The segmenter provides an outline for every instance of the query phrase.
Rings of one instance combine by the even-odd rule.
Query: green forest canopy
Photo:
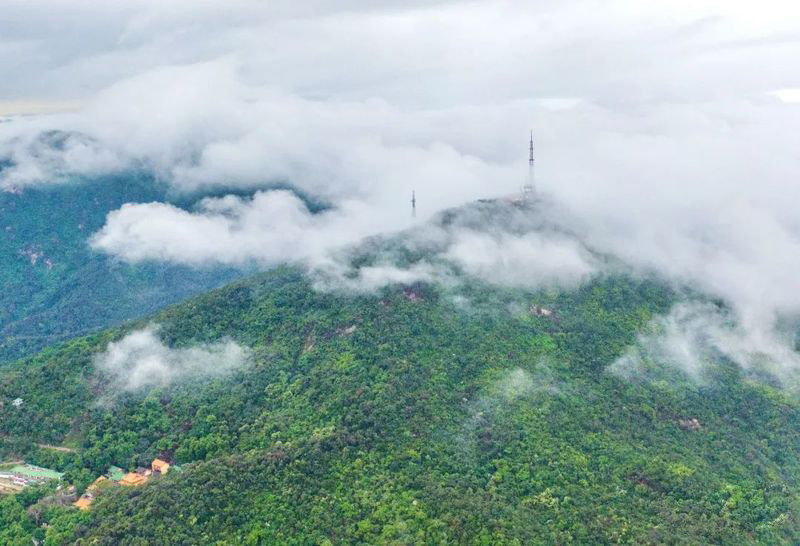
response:
[[[50,544],[172,544],[227,543],[265,544],[390,543],[542,544],[549,543],[795,543],[800,540],[798,492],[800,425],[797,402],[776,388],[749,381],[730,361],[708,362],[710,380],[701,387],[668,369],[656,380],[624,380],[606,371],[651,319],[682,297],[655,280],[603,275],[574,290],[530,292],[473,285],[460,288],[459,298],[441,286],[392,287],[375,296],[315,292],[301,271],[281,267],[170,307],[148,320],[67,343],[18,362],[0,373],[0,400],[24,397],[23,408],[2,407],[3,453],[66,472],[66,478],[83,488],[114,464],[130,470],[158,456],[183,465],[185,470],[135,489],[112,488],[103,493],[89,512],[35,503],[45,492],[3,498],[1,539],[28,544],[32,535]],[[94,369],[93,358],[107,343],[151,322],[161,325],[161,338],[174,348],[230,338],[252,349],[251,365],[228,376],[137,392],[108,392],[115,384]],[[76,454],[39,450],[35,443],[65,443],[78,449]],[[555,311],[549,318],[529,312],[532,303]],[[689,431],[679,423],[696,418],[702,427]]]

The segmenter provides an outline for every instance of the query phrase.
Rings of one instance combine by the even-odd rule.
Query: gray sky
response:
[[[7,100],[59,100],[83,98],[116,81],[164,65],[200,62],[225,56],[236,57],[249,83],[268,84],[308,97],[382,98],[419,107],[465,103],[492,103],[518,98],[576,96],[604,102],[660,100],[691,100],[748,95],[800,85],[790,63],[800,48],[800,9],[794,3],[778,0],[755,3],[737,0],[657,1],[612,0],[447,2],[435,1],[233,1],[229,2],[136,0],[99,2],[72,0],[5,0],[0,17],[0,67],[13,77],[0,81],[0,98]]]
[[[575,224],[598,249],[615,253],[640,268],[652,268],[729,300],[749,330],[768,337],[778,315],[800,314],[800,225],[795,208],[800,199],[800,68],[800,4],[785,1],[693,0],[617,0],[437,2],[356,1],[201,2],[6,0],[0,8],[0,73],[12,76],[0,79],[0,116],[23,111],[49,113],[0,122],[0,155],[12,157],[17,166],[0,174],[0,187],[57,182],[63,172],[102,173],[143,161],[178,189],[286,180],[335,204],[333,211],[313,218],[292,196],[269,191],[246,203],[231,197],[208,201],[191,215],[164,204],[130,204],[111,214],[105,228],[91,239],[96,248],[131,260],[156,259],[196,264],[294,260],[326,262],[331,251],[366,236],[410,227],[407,200],[416,188],[421,222],[440,209],[487,196],[515,193],[524,180],[528,129],[534,127],[537,143],[537,183],[547,197],[571,212]],[[512,237],[454,233],[447,255],[479,273],[507,266],[515,271],[499,276],[507,282],[540,257],[568,263],[572,278],[595,267],[535,236]],[[47,128],[80,132],[61,151],[43,147],[36,137]],[[475,245],[487,251],[471,257]]]

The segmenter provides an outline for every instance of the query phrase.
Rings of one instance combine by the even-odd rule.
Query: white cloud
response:
[[[266,182],[285,181],[334,205],[331,211],[312,216],[285,194],[261,193],[251,202],[231,198],[207,201],[191,214],[164,204],[131,204],[114,213],[94,240],[95,247],[131,260],[156,258],[191,263],[294,260],[320,262],[360,237],[410,227],[408,199],[416,188],[420,224],[442,209],[486,196],[514,193],[525,177],[526,135],[531,126],[536,130],[539,185],[570,214],[559,221],[583,236],[588,246],[717,295],[730,302],[746,331],[771,332],[782,316],[800,313],[800,228],[794,208],[800,197],[797,127],[800,112],[791,101],[798,83],[794,67],[799,52],[800,8],[783,2],[584,0],[565,2],[366,2],[260,3],[241,0],[231,4],[137,1],[119,9],[93,3],[42,0],[8,8],[0,25],[0,67],[16,76],[0,81],[0,98],[20,100],[84,99],[82,112],[18,119],[0,125],[0,157],[10,157],[17,165],[0,173],[0,185],[48,182],[64,172],[93,173],[145,164],[180,190],[213,186],[261,186]],[[569,241],[541,237],[531,229],[494,233],[450,232],[440,253],[476,275],[506,283],[524,278],[580,280],[597,266]],[[361,273],[364,283],[439,275],[438,263],[411,273],[389,261]],[[60,149],[36,136],[49,129],[73,131]]]
[[[400,267],[394,264],[386,263],[359,267],[356,271],[349,270],[345,264],[333,260],[320,266],[312,272],[315,283],[315,287],[322,290],[341,290],[361,292],[373,292],[385,286],[393,284],[403,284],[408,285],[418,282],[449,282],[452,274],[445,266],[436,266],[426,262],[419,263],[406,267]]]
[[[14,116],[49,113],[79,110],[81,105],[80,101],[52,100],[12,100],[4,101],[0,100],[0,116]]]
[[[253,262],[268,265],[289,261],[319,264],[329,259],[328,251],[356,242],[373,229],[369,223],[385,228],[388,224],[380,221],[377,212],[366,209],[362,203],[341,203],[341,208],[311,214],[301,200],[289,191],[257,192],[251,200],[233,196],[203,199],[194,213],[163,203],[128,204],[108,215],[107,223],[91,240],[92,247],[132,262],[144,260],[159,260],[196,265],[220,264],[243,265]]]
[[[366,235],[385,234],[392,226],[389,219],[381,217],[380,212],[356,202],[343,204],[341,208],[311,214],[301,200],[289,191],[256,192],[252,200],[231,196],[204,199],[193,213],[165,203],[128,204],[109,214],[106,224],[90,241],[94,249],[112,254],[129,261],[156,260],[196,265],[243,265],[255,263],[265,266],[286,262],[302,263],[315,270],[322,286],[372,291],[387,284],[437,280],[444,281],[454,276],[454,266],[468,274],[486,281],[515,286],[576,285],[600,269],[597,260],[573,238],[550,230],[532,231],[541,226],[538,218],[530,226],[528,213],[508,205],[494,205],[495,212],[460,211],[455,222],[444,223],[440,218],[401,236],[401,244],[411,250],[425,252],[424,261],[400,267],[393,256],[385,256],[376,263],[360,267],[354,271],[349,268],[347,255],[336,251],[348,247],[356,247]],[[510,225],[490,225],[501,210],[506,215]],[[524,233],[511,233],[515,229]]]
[[[683,303],[675,306],[668,315],[655,319],[645,332],[639,336],[637,343],[609,367],[609,371],[626,378],[645,377],[652,375],[651,367],[671,366],[682,371],[692,380],[701,384],[705,382],[711,363],[721,358],[727,358],[749,373],[769,373],[777,379],[795,385],[800,371],[800,354],[793,350],[794,341],[792,333],[754,325],[745,326],[734,317],[712,304]]]
[[[177,382],[223,376],[246,365],[249,351],[231,340],[179,349],[167,347],[158,337],[158,327],[152,326],[132,332],[117,342],[110,342],[105,351],[95,357],[95,367],[111,380],[111,389],[132,391],[155,386],[163,387]]]
[[[768,93],[775,96],[785,103],[800,103],[800,88],[786,88],[773,91]]]
[[[444,256],[462,267],[467,273],[492,283],[520,286],[539,287],[545,285],[576,285],[586,280],[599,269],[593,257],[573,238],[548,236],[538,232],[527,233],[519,236],[505,233],[494,235],[471,230],[456,232],[453,243]]]

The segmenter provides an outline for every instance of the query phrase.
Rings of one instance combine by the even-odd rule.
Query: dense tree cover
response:
[[[0,191],[0,327],[0,363],[31,353],[45,346],[151,313],[165,305],[220,285],[242,274],[238,271],[217,268],[202,270],[159,264],[128,265],[90,250],[88,237],[103,226],[107,213],[127,202],[146,202],[169,199],[168,189],[147,174],[127,172],[90,180],[73,180],[45,187],[24,188],[21,193]],[[185,196],[179,205],[189,207],[197,196]]]
[[[31,510],[30,499],[5,498],[1,509],[10,542],[38,536],[48,544],[214,544],[458,543],[477,544],[621,543],[726,544],[800,542],[800,461],[800,413],[797,402],[777,389],[749,380],[730,362],[710,362],[710,379],[700,387],[668,369],[648,380],[624,380],[605,371],[655,314],[666,312],[679,296],[657,282],[619,275],[598,277],[575,290],[528,292],[472,284],[457,289],[426,285],[389,288],[375,296],[315,292],[300,271],[282,267],[163,310],[155,316],[165,342],[177,347],[229,337],[252,348],[252,364],[230,376],[133,393],[111,392],[113,383],[93,368],[92,356],[142,322],[48,349],[0,372],[2,454],[61,469],[82,489],[111,464],[132,468],[159,456],[183,465],[184,470],[135,489],[114,488],[102,493],[89,513],[53,506]],[[67,443],[79,451],[65,454],[35,447],[39,443]],[[693,417],[703,424],[699,430],[683,430],[680,421]],[[555,311],[549,318],[529,312],[533,303]],[[27,400],[20,409],[6,403],[18,395]]]

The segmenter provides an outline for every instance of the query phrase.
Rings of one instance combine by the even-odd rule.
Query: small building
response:
[[[136,472],[129,472],[119,481],[119,485],[126,486],[139,486],[144,484],[148,480],[148,476],[143,475]]]
[[[12,401],[12,405],[18,408],[22,406],[23,404],[23,399],[19,398],[17,398]]]
[[[72,504],[80,510],[88,510],[93,502],[93,498],[91,498],[84,496],[82,496]]]
[[[24,488],[25,484],[20,484],[16,476],[9,472],[0,472],[0,494],[11,493],[15,493],[20,491]]]
[[[83,495],[72,504],[74,506],[82,510],[87,510],[90,506],[96,497],[98,490],[104,487],[111,485],[107,477],[101,475],[91,484],[87,488]]]
[[[154,459],[151,464],[151,468],[153,473],[163,475],[167,474],[170,468],[170,464],[160,459]]]
[[[89,486],[88,485],[87,491],[94,492],[106,481],[109,479],[101,475]]]
[[[16,485],[25,486],[35,484],[41,484],[53,480],[61,479],[63,473],[29,464],[17,464],[7,470],[2,472],[1,478],[9,481]]]
[[[97,491],[104,486],[112,485],[105,476],[98,476],[98,478],[88,487],[86,489],[79,499],[71,504],[81,510],[88,510],[97,495]]]
[[[126,473],[121,467],[114,466],[109,467],[108,476],[112,482],[117,483],[121,481]]]

